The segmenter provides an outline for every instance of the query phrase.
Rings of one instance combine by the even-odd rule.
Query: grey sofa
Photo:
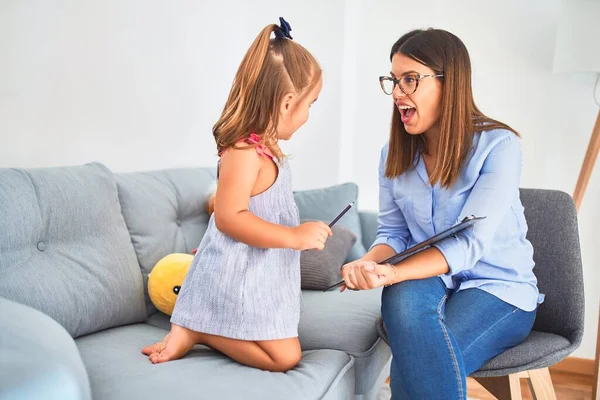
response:
[[[0,399],[186,399],[373,399],[386,376],[390,357],[389,347],[379,338],[375,324],[380,312],[380,292],[303,292],[304,307],[299,330],[304,357],[296,368],[286,373],[271,373],[242,366],[207,348],[198,346],[182,360],[153,366],[140,351],[142,347],[161,339],[169,327],[168,317],[155,310],[145,292],[148,273],[156,262],[166,254],[177,252],[188,253],[198,245],[208,220],[202,206],[214,179],[214,169],[186,169],[124,174],[114,174],[102,164],[95,163],[82,166],[40,169],[0,169]],[[367,247],[375,235],[376,219],[374,214],[360,213],[363,242]]]

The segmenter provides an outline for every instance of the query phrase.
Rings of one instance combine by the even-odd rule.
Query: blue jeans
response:
[[[527,312],[515,307],[480,289],[470,289],[457,292],[447,289],[441,279],[435,278],[402,282],[384,289],[382,299],[382,314],[393,356],[391,367],[391,381],[392,399],[466,400],[466,377],[477,370],[493,357],[522,342],[530,334],[537,311]]]

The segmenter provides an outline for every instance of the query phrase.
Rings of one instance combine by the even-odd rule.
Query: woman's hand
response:
[[[353,290],[364,290],[371,289],[395,283],[396,271],[390,264],[380,265],[373,261],[368,261],[360,259],[342,266],[342,277],[346,283],[340,289],[341,293],[347,288]]]

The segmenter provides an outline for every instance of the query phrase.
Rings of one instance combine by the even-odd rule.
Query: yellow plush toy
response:
[[[151,300],[157,309],[166,314],[171,316],[179,291],[194,257],[190,254],[178,253],[174,253],[166,256],[157,263],[149,275],[148,284],[148,292]]]
[[[158,261],[149,275],[148,284],[148,291],[150,299],[157,309],[166,314],[171,315],[175,305],[179,291],[193,259],[193,255],[181,253],[174,253],[166,256]],[[205,210],[209,216],[214,212],[215,195],[214,191],[208,198],[205,206]],[[192,254],[196,254],[196,249],[193,249]]]

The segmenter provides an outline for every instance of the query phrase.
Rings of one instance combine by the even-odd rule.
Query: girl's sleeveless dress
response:
[[[213,214],[180,291],[171,319],[172,323],[195,331],[242,340],[272,340],[297,337],[301,306],[300,269],[300,252],[292,249],[255,248],[234,240],[216,228]],[[293,227],[299,225],[299,213],[293,197],[290,169],[288,161],[278,162],[278,175],[272,186],[264,192],[250,198],[249,211],[268,222]],[[266,148],[259,145],[256,149],[260,154],[271,157]],[[256,143],[254,134],[248,142]]]

